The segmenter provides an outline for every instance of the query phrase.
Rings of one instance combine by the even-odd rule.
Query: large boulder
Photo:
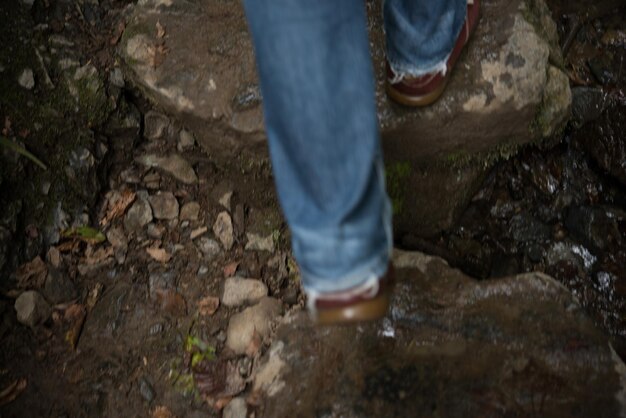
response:
[[[395,210],[396,232],[429,236],[451,226],[465,207],[488,171],[500,159],[514,155],[521,145],[540,142],[558,132],[569,115],[571,96],[567,77],[560,68],[562,60],[558,46],[556,27],[543,0],[483,0],[481,21],[465,53],[461,56],[443,98],[428,108],[416,110],[393,104],[384,93],[384,40],[379,2],[371,2],[369,21],[374,63],[378,79],[377,88],[378,107],[387,164],[389,187]],[[259,148],[264,137],[260,96],[251,43],[240,3],[233,1],[209,2],[181,2],[170,0],[141,0],[132,11],[120,48],[129,78],[148,96],[195,131],[199,144],[212,155],[221,155]]]
[[[434,416],[441,417],[524,416],[567,417],[616,417],[625,415],[626,368],[605,337],[585,315],[575,298],[567,289],[550,277],[540,273],[530,273],[498,280],[476,281],[449,267],[443,260],[418,253],[399,252],[394,255],[398,281],[389,315],[376,323],[354,327],[315,327],[302,313],[286,317],[283,324],[278,327],[273,344],[261,360],[252,388],[264,394],[265,402],[261,416],[278,417],[358,416],[363,417]]]

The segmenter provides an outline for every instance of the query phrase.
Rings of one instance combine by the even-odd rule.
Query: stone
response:
[[[223,411],[222,418],[247,418],[247,405],[245,399],[242,397],[236,397],[229,402],[226,406]]]
[[[194,221],[198,220],[200,209],[200,203],[193,201],[185,203],[181,208],[180,213],[180,221],[185,220]]]
[[[234,234],[232,222],[230,215],[226,211],[222,211],[224,212],[219,213],[215,222],[213,226],[213,231],[220,241],[226,250],[230,250],[234,243]]]
[[[274,333],[272,345],[260,360],[252,388],[264,394],[264,416],[319,416],[330,410],[333,416],[370,416],[383,417],[435,415],[439,417],[482,416],[488,411],[496,411],[501,415],[531,416],[538,412],[538,404],[529,398],[542,399],[539,414],[543,416],[582,416],[622,416],[626,410],[622,400],[626,371],[623,361],[615,354],[606,335],[594,325],[576,299],[564,286],[545,274],[531,273],[484,281],[473,279],[450,267],[441,259],[414,252],[394,252],[397,282],[388,315],[382,320],[353,327],[318,327],[301,311],[286,316]],[[476,397],[477,386],[482,394]],[[310,382],[325,382],[321,386]],[[295,398],[299,402],[284,402]]]
[[[118,264],[123,264],[125,260],[128,249],[128,240],[122,228],[118,227],[112,227],[106,234],[107,239],[112,246],[114,250],[114,256]]]
[[[48,301],[53,304],[58,304],[69,301],[77,297],[77,291],[75,285],[69,277],[61,271],[53,268],[49,268],[43,290],[43,294]]]
[[[143,229],[143,227],[153,220],[153,215],[151,207],[147,199],[137,198],[136,200],[127,212],[124,218],[124,227],[129,232],[137,232]]]
[[[28,90],[32,90],[33,89],[35,85],[35,81],[34,77],[33,70],[29,68],[27,68],[23,70],[18,79],[18,83],[24,88]]]
[[[149,403],[153,401],[156,395],[156,394],[152,386],[145,376],[141,376],[138,381],[139,387],[139,391],[142,397]]]
[[[138,163],[148,167],[155,167],[165,172],[185,184],[195,184],[198,180],[196,173],[188,162],[178,154],[172,154],[165,157],[161,157],[154,154],[149,154],[138,157],[136,160]]]
[[[158,192],[157,194],[151,195],[148,199],[152,208],[153,214],[156,219],[166,219],[168,220],[177,218],[179,213],[179,203],[175,196],[170,192]]]
[[[616,208],[601,206],[572,206],[568,208],[565,220],[565,225],[569,232],[579,239],[593,250],[599,252],[620,244],[626,239],[626,237],[620,228],[620,224],[626,223],[626,212]]]
[[[109,74],[109,81],[112,85],[117,87],[119,88],[123,88],[125,87],[125,83],[123,74],[120,68],[116,67],[111,70]]]
[[[177,148],[180,152],[187,150],[191,148],[195,145],[195,139],[192,133],[186,129],[182,129],[179,133],[179,137],[178,141]]]
[[[266,285],[259,280],[251,279],[247,279],[235,277],[226,278],[222,299],[222,304],[229,307],[235,307],[247,304],[253,304],[258,302],[259,300],[268,295],[268,289]]]
[[[264,237],[257,234],[248,232],[247,234],[246,232],[247,242],[245,246],[245,250],[263,251],[267,251],[273,253],[275,248],[274,245],[274,238],[273,234]]]
[[[380,0],[369,6],[368,25],[376,73],[378,109],[387,172],[394,204],[394,224],[397,237],[409,232],[421,236],[434,236],[455,223],[488,172],[498,161],[516,154],[519,148],[529,143],[549,143],[567,122],[571,100],[568,78],[564,72],[555,24],[544,0],[485,0],[481,5],[482,18],[475,33],[452,73],[446,92],[439,101],[424,109],[409,109],[392,103],[383,91],[385,83],[384,44]],[[240,155],[242,149],[257,150],[264,137],[260,95],[254,67],[253,53],[242,8],[238,2],[219,2],[204,6],[189,2],[174,9],[160,6],[159,0],[147,0],[136,4],[127,30],[128,34],[120,44],[120,51],[127,64],[128,75],[168,112],[176,115],[194,133],[200,146],[212,155]],[[149,52],[156,41],[151,30],[157,21],[168,28],[168,56],[158,68],[154,69]],[[192,22],[211,22],[206,28]],[[195,53],[189,53],[189,45],[203,46],[192,49]]]
[[[146,113],[144,117],[144,138],[151,140],[160,139],[166,133],[168,128],[170,124],[170,121],[168,117],[160,113],[151,110]]]
[[[201,226],[191,231],[190,235],[190,239],[193,240],[200,236],[204,235],[208,230],[208,227],[204,226]]]
[[[247,308],[243,311],[231,317],[228,325],[227,332],[226,346],[236,354],[245,354],[248,347],[255,337],[256,332],[262,339],[268,336],[274,319],[279,316],[282,310],[281,302],[275,298],[265,297],[257,304]]]
[[[51,307],[41,294],[36,291],[31,290],[22,293],[16,300],[14,307],[17,313],[17,318],[20,323],[28,326],[33,327],[48,320],[52,312]]]
[[[160,292],[175,288],[177,273],[176,271],[169,271],[165,272],[154,272],[149,275],[148,285],[149,295],[152,300],[156,300],[159,292]]]
[[[212,239],[205,236],[203,236],[195,241],[198,248],[208,260],[214,257],[222,251],[218,242]]]

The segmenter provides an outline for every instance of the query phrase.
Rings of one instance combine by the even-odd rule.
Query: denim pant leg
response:
[[[394,73],[400,77],[405,75],[420,76],[427,73],[440,71],[446,73],[446,62],[455,44],[465,19],[468,0],[384,0],[383,13],[386,34],[387,58]]]
[[[330,292],[354,287],[386,273],[392,245],[390,204],[385,189],[376,109],[374,79],[366,27],[365,5],[363,0],[244,0],[246,13],[254,44],[263,100],[265,123],[276,184],[281,205],[292,233],[292,248],[300,267],[303,286],[310,292]]]

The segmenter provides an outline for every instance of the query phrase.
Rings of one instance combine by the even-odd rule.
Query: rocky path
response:
[[[19,255],[27,260],[2,281],[0,336],[0,417],[110,417],[195,418],[208,416],[243,417],[481,416],[626,417],[626,368],[605,335],[592,324],[574,295],[549,276],[537,272],[480,282],[449,266],[444,260],[417,252],[394,252],[399,281],[388,317],[375,323],[356,327],[320,328],[312,325],[303,308],[297,268],[289,250],[289,234],[278,210],[268,161],[254,148],[225,157],[206,152],[191,127],[137,96],[113,57],[118,41],[126,48],[135,33],[124,31],[123,4],[95,2],[33,2],[23,5],[38,22],[32,39],[42,42],[41,55],[54,87],[49,87],[36,60],[29,73],[11,67],[3,54],[0,68],[39,110],[51,107],[36,98],[49,97],[67,87],[71,106],[53,115],[59,135],[82,140],[67,141],[68,155],[49,156],[35,141],[42,133],[26,134],[27,120],[17,118],[3,98],[0,109],[5,119],[3,135],[17,138],[53,163],[43,175],[20,159],[19,175],[43,180],[54,200],[68,193],[64,186],[90,198],[65,207],[53,201],[53,228],[41,231],[35,218],[47,216],[48,204],[26,217],[27,246]],[[239,80],[222,100],[234,109],[221,108],[232,127],[221,130],[227,146],[234,131],[239,139],[258,140],[258,95],[250,84]],[[149,28],[156,49],[147,49],[154,68],[162,64],[168,49],[157,40],[169,37],[177,26],[156,20]],[[250,49],[244,34],[238,30],[210,53],[227,56],[233,45]],[[224,20],[242,17],[233,13],[232,1],[213,4]],[[547,45],[540,44],[542,65],[549,67]],[[81,99],[82,87],[87,87],[93,102]],[[102,167],[107,177],[99,184],[97,167]],[[492,1],[490,14],[506,3]],[[96,201],[94,212],[82,207]],[[241,74],[253,77],[244,66]],[[209,92],[217,85],[207,81]]]

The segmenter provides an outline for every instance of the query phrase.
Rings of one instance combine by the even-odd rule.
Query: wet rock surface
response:
[[[543,1],[492,1],[483,2],[482,21],[466,53],[454,72],[447,92],[439,102],[425,110],[410,110],[391,103],[384,93],[384,43],[379,2],[368,2],[370,32],[377,78],[377,98],[388,170],[393,173],[395,226],[398,231],[432,235],[451,226],[483,180],[486,170],[502,157],[514,155],[521,144],[541,141],[559,130],[568,118],[571,98],[567,77],[557,66],[561,61],[556,28]],[[132,11],[120,48],[129,77],[151,98],[192,128],[201,146],[210,153],[235,153],[242,149],[258,149],[258,139],[263,139],[261,103],[252,50],[241,5],[236,2],[203,4],[185,3],[176,6],[156,0],[138,3]],[[437,201],[436,211],[423,202]],[[212,20],[210,27],[198,23],[203,19]],[[209,45],[200,50],[193,45]],[[159,32],[157,24],[166,32]]]
[[[407,414],[446,417],[520,414],[556,417],[618,417],[626,411],[620,401],[624,388],[624,371],[622,362],[612,349],[606,337],[595,328],[573,296],[555,280],[541,273],[532,273],[494,281],[476,281],[449,267],[442,260],[417,253],[397,253],[398,281],[389,316],[377,323],[355,327],[313,327],[301,314],[289,315],[277,331],[272,347],[262,361],[263,365],[273,364],[273,372],[258,386],[269,396],[261,416],[352,416],[393,417]],[[298,398],[298,403],[284,401]]]

